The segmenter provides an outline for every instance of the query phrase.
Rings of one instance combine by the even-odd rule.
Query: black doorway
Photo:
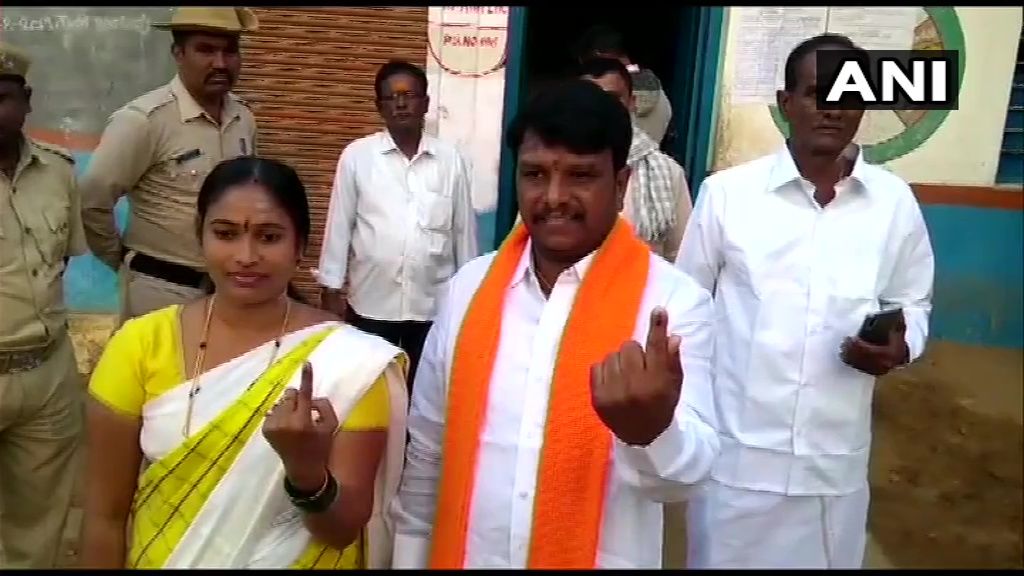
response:
[[[554,5],[534,5],[527,8],[524,45],[522,96],[526,98],[545,83],[565,76],[574,66],[573,50],[578,39],[592,26],[603,25],[612,27],[623,35],[626,49],[632,61],[644,68],[651,69],[658,77],[673,107],[673,116],[677,115],[683,100],[677,92],[677,76],[688,75],[693,72],[680,69],[680,46],[691,10],[686,7],[664,7],[624,10],[621,4],[598,8],[592,4],[581,10],[572,10],[568,6]],[[680,137],[673,121],[662,144],[665,151],[680,159]]]

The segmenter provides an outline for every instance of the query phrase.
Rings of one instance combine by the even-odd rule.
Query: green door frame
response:
[[[681,38],[694,38],[696,42],[680,41],[677,46],[676,63],[684,70],[692,70],[692,75],[676,74],[673,88],[677,98],[673,103],[673,123],[677,133],[682,137],[676,140],[674,153],[686,170],[691,196],[695,197],[701,183],[710,170],[713,157],[713,147],[717,121],[717,107],[722,44],[725,27],[725,8],[720,6],[708,7],[695,6],[683,12],[684,21],[681,25]]]
[[[505,88],[503,106],[502,131],[500,142],[499,178],[498,195],[496,206],[494,239],[492,248],[497,249],[514,224],[518,210],[515,192],[515,159],[505,139],[511,123],[518,111],[521,91],[526,77],[523,71],[526,28],[526,7],[512,6],[509,13],[505,73]]]
[[[692,76],[677,75],[675,91],[680,96],[674,104],[674,121],[678,132],[684,135],[680,156],[686,169],[693,196],[710,169],[717,114],[717,100],[723,37],[725,28],[725,8],[716,6],[693,7],[696,12],[683,12],[686,19],[683,30],[688,30],[692,35],[680,35],[677,62],[694,71]],[[495,218],[494,248],[498,247],[515,223],[518,208],[515,195],[515,159],[503,138],[518,110],[525,78],[524,61],[527,15],[528,7],[511,7],[509,15],[501,148],[499,167],[499,187]],[[696,47],[681,40],[688,37],[697,39]],[[679,111],[675,110],[676,104],[682,104]]]

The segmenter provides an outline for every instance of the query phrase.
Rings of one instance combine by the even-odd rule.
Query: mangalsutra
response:
[[[187,413],[183,430],[183,437],[188,438],[190,434],[194,400],[196,396],[201,390],[199,380],[204,366],[206,353],[208,346],[208,336],[215,302],[216,294],[212,294],[209,298],[206,309],[202,335],[194,362],[188,399]],[[272,353],[264,373],[272,366],[280,350],[282,341],[289,322],[292,302],[290,298],[286,298],[286,307],[282,323],[277,337],[274,342]]]

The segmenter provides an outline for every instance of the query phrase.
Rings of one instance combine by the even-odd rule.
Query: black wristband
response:
[[[312,513],[318,513],[326,511],[333,504],[337,497],[338,493],[338,483],[328,470],[326,482],[323,488],[312,494],[300,492],[292,485],[287,477],[284,478],[284,488],[293,506],[305,512]]]

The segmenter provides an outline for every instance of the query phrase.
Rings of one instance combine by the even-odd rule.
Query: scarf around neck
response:
[[[678,191],[674,189],[672,178],[672,158],[660,152],[658,145],[634,124],[632,144],[626,162],[632,169],[630,193],[635,194],[631,200],[632,213],[628,216],[634,224],[638,235],[651,246],[657,243],[676,225],[676,203],[678,199]]]
[[[596,566],[611,455],[612,434],[601,421],[591,404],[590,369],[632,337],[649,273],[650,250],[620,217],[583,277],[564,328],[553,372],[537,481],[527,569],[590,569]],[[504,302],[529,240],[525,227],[519,223],[502,245],[470,303],[457,338],[450,376],[437,513],[433,534],[430,567],[436,569],[460,569],[464,567],[481,438],[484,431],[493,369],[500,347]]]

